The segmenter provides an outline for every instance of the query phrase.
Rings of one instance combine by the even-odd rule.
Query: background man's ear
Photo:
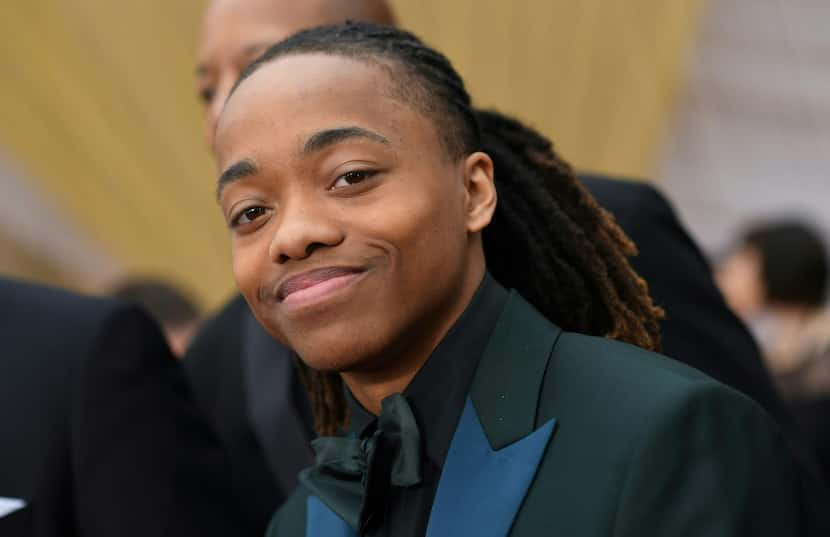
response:
[[[494,166],[491,158],[484,152],[475,152],[468,156],[464,164],[465,186],[467,197],[467,227],[469,232],[479,232],[489,224],[492,219],[497,203],[497,194],[494,182]]]

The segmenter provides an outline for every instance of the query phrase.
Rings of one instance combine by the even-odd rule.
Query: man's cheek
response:
[[[255,260],[250,255],[246,255],[247,252],[241,251],[235,251],[233,255],[233,272],[235,280],[239,289],[250,302],[256,300],[256,289],[260,288],[259,277]]]

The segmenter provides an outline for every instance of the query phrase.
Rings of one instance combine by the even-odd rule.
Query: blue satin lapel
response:
[[[478,537],[503,537],[508,535],[514,519],[523,501],[554,430],[555,420],[550,420],[537,430],[504,448],[494,451],[491,447],[472,402],[468,399],[458,427],[453,438],[445,463],[433,506],[426,535],[428,537],[453,537],[463,535],[474,535]]]
[[[307,502],[306,537],[357,537],[357,533],[341,518],[330,509],[320,500],[314,496],[308,496]]]

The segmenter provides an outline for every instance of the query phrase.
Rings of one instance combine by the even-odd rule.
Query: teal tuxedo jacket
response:
[[[446,459],[428,523],[427,537],[634,536],[791,536],[800,534],[796,472],[789,452],[773,421],[753,401],[696,371],[664,357],[620,342],[565,332],[548,322],[515,292],[511,293],[480,362]],[[357,535],[348,525],[302,485],[272,520],[267,536],[345,537]]]

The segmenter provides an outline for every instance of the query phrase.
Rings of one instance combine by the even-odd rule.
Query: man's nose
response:
[[[291,260],[300,260],[308,257],[318,249],[336,246],[343,241],[344,233],[340,226],[328,215],[324,207],[312,200],[308,200],[301,203],[296,202],[288,206],[284,205],[279,223],[269,246],[269,255],[273,262],[283,264]]]

